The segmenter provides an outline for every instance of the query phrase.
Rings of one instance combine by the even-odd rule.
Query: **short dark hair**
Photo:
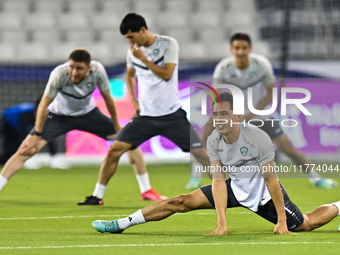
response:
[[[245,33],[237,33],[233,35],[232,36],[230,39],[230,45],[232,45],[233,41],[237,40],[241,40],[246,41],[250,44],[248,45],[251,45],[251,39],[249,35]]]
[[[229,92],[223,92],[219,94],[219,96],[221,100],[221,102],[230,102],[231,106],[230,107],[232,111],[233,109],[233,97],[231,93]],[[219,99],[217,96],[215,99],[216,103],[219,103]],[[213,101],[212,105],[212,109],[215,103]]]
[[[143,26],[144,27],[147,29],[148,29],[145,19],[140,15],[135,13],[134,13],[128,13],[123,19],[120,25],[120,33],[123,35],[127,34],[129,30],[132,32],[139,32]]]
[[[84,49],[76,49],[70,54],[69,59],[70,60],[72,60],[76,62],[84,62],[88,65],[90,64],[91,60],[91,56],[89,52]]]

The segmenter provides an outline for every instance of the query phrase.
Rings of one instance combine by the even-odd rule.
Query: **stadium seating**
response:
[[[28,63],[41,62],[45,62],[49,56],[49,52],[48,49],[47,44],[38,42],[40,43],[31,43],[19,44],[18,47],[18,59],[19,59],[23,62]]]
[[[55,62],[64,62],[67,60],[70,53],[71,52],[76,48],[80,47],[81,46],[73,42],[71,43],[65,42],[63,43],[54,43],[51,45],[50,58]]]
[[[66,9],[67,11],[72,13],[75,12],[81,12],[92,15],[100,9],[100,4],[99,6],[100,1],[86,0],[68,0],[66,3]]]
[[[4,43],[0,43],[0,53],[1,51],[0,57],[0,61],[7,62],[11,61],[12,60],[17,58],[16,54],[16,50],[13,44],[13,43],[6,42]]]
[[[86,15],[84,13],[80,12],[73,12],[71,13],[63,13],[59,15],[58,16],[58,25],[60,29],[66,29],[64,30],[71,29],[69,30],[76,29],[85,29],[89,27],[88,19]]]
[[[108,13],[112,15],[118,15],[124,17],[124,14],[134,11],[132,7],[132,2],[129,0],[114,0],[116,1],[108,0],[102,0],[102,4],[101,9],[103,12]]]
[[[49,43],[57,43],[61,42],[63,38],[62,33],[61,33],[57,30],[37,30],[32,33],[32,41],[36,42]],[[66,37],[66,36],[67,35],[63,36]]]
[[[30,12],[31,10],[32,12],[32,2],[29,0],[4,0],[2,4],[2,11],[6,13],[9,12],[15,12],[25,14]]]
[[[137,13],[141,13],[139,14],[143,15],[146,13],[150,14],[151,13],[159,13],[163,8],[162,1],[156,0],[146,0],[142,1],[138,0],[135,0],[133,4],[134,6],[134,11]]]
[[[190,28],[173,28],[175,29],[170,29],[166,30],[166,35],[167,35],[176,39],[179,45],[188,44],[189,44],[193,41],[194,37],[193,32]]]
[[[12,42],[19,43],[24,43],[28,41],[28,37],[27,33],[24,32],[20,30],[6,30],[1,32],[1,41],[5,43],[14,43]]]
[[[37,45],[46,43],[50,46],[61,41],[68,45],[76,44],[83,41],[93,45],[100,44],[124,48],[126,43],[119,33],[119,26],[122,19],[128,12],[134,11],[144,16],[151,31],[172,36],[176,38],[182,48],[187,48],[191,44],[198,49],[218,47],[207,51],[218,52],[219,46],[227,42],[232,33],[242,31],[250,34],[261,50],[268,53],[268,57],[272,57],[282,35],[280,29],[284,20],[284,4],[278,0],[216,0],[212,1],[202,0],[53,0],[0,0],[0,38],[2,45],[12,41],[18,46],[11,50],[15,52],[13,62],[18,62],[23,54],[19,53],[19,49],[25,49],[27,41]],[[308,53],[309,57],[331,56],[336,44],[322,48],[316,44],[335,42],[340,36],[340,4],[333,0],[323,0],[318,9],[306,0],[297,0],[292,2],[291,23],[291,36],[298,45],[303,45],[303,42],[312,42]],[[201,59],[205,54],[211,60],[219,59],[217,54],[196,53],[192,59]],[[307,56],[306,49],[293,53],[299,58]]]
[[[66,9],[66,5],[64,0],[47,0],[49,1],[43,0],[34,0],[33,5],[33,9],[32,7],[33,12],[42,12],[59,13],[64,12]]]
[[[213,1],[199,0],[195,9],[199,12],[210,12],[221,13],[226,10],[228,6],[228,2],[226,1],[219,0]]]
[[[86,42],[88,44],[94,43],[96,41],[94,32],[91,30],[86,29],[82,30],[67,30],[66,35],[66,40],[70,42],[74,42],[77,43],[77,44]]]
[[[52,13],[42,12],[38,12],[40,13],[33,13],[25,16],[24,19],[24,26],[29,29],[40,30],[46,30],[55,29],[56,25],[56,21],[54,15],[50,14]]]
[[[11,12],[3,12],[1,13],[0,14],[0,29],[3,30],[7,30],[21,29],[22,25],[22,18],[20,14],[19,13]]]

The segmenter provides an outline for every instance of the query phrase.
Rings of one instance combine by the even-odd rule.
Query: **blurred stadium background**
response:
[[[245,32],[250,34],[253,40],[253,51],[269,58],[273,64],[280,84],[295,87],[300,85],[311,90],[312,98],[308,106],[314,116],[307,118],[300,116],[292,108],[288,115],[301,118],[302,128],[286,131],[295,145],[314,159],[333,160],[338,159],[340,142],[340,122],[339,85],[340,29],[340,0],[159,0],[0,0],[0,113],[7,108],[21,103],[34,102],[43,91],[50,73],[55,66],[66,61],[70,52],[77,47],[84,47],[91,53],[92,58],[103,62],[111,80],[111,90],[118,107],[118,114],[123,125],[131,118],[132,110],[124,82],[125,58],[128,45],[126,40],[119,34],[119,26],[122,19],[128,12],[136,12],[144,16],[151,31],[176,38],[180,47],[180,90],[184,108],[188,107],[189,94],[187,87],[190,78],[206,77],[211,78],[214,67],[219,60],[229,55],[229,37],[236,32]],[[110,143],[85,133],[74,131],[59,139],[59,151],[71,160],[78,156],[87,156],[83,163],[100,162]],[[189,159],[177,147],[162,138],[156,137],[144,144],[142,148],[149,161],[168,162]],[[105,112],[105,106],[99,94],[95,92],[94,97],[99,108]],[[0,147],[0,154],[7,148]],[[315,80],[309,78],[324,78]]]

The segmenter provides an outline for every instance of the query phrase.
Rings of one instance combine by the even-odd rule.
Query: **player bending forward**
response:
[[[222,170],[214,173],[212,184],[196,190],[189,194],[179,196],[154,203],[136,212],[125,218],[112,221],[105,221],[97,220],[92,223],[93,227],[100,232],[122,233],[127,227],[151,221],[158,221],[164,219],[177,212],[186,212],[201,209],[215,209],[217,216],[217,228],[210,235],[222,235],[227,234],[226,212],[227,208],[238,207],[245,207],[267,220],[275,224],[274,233],[279,234],[290,234],[289,230],[294,231],[310,231],[329,222],[339,214],[340,202],[320,206],[310,213],[304,215],[299,209],[289,198],[285,190],[280,184],[274,171],[268,171],[269,167],[274,167],[274,150],[269,136],[263,131],[256,127],[242,126],[244,124],[230,125],[231,121],[235,123],[240,122],[242,115],[233,115],[233,99],[231,94],[225,92],[220,94],[222,104],[213,105],[213,119],[226,119],[229,123],[216,125],[216,128],[207,140],[207,149],[212,168],[216,170],[225,166],[235,166],[236,171],[229,172],[230,178],[225,180]],[[242,172],[242,166],[260,167],[262,171]]]
[[[107,140],[114,140],[117,134],[121,129],[117,116],[114,101],[110,93],[109,86],[109,81],[104,66],[99,62],[91,59],[90,54],[85,50],[81,49],[77,49],[70,54],[68,62],[58,66],[52,71],[43,96],[38,107],[35,126],[14,155],[7,161],[2,170],[0,176],[0,190],[4,187],[9,179],[22,168],[25,162],[44,147],[49,142],[53,141],[59,136],[76,129],[88,132]],[[136,173],[141,192],[141,199],[160,200],[164,198],[158,194],[151,188],[141,150],[139,148],[134,151],[127,152],[130,162],[133,166]],[[102,95],[111,118],[104,115],[95,107],[95,103],[91,95],[97,87]],[[97,195],[101,187],[97,185],[93,195],[87,198],[85,202],[78,203],[78,205],[103,204],[102,198]]]

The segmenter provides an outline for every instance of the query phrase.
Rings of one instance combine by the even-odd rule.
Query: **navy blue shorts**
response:
[[[106,139],[107,136],[112,135],[116,133],[111,119],[102,113],[100,111],[98,108],[94,108],[93,110],[86,114],[81,116],[67,116],[59,115],[49,112],[47,116],[42,135],[42,139],[50,142],[54,140],[59,136],[65,134],[70,131],[75,130],[79,130],[88,132],[96,135],[102,138]],[[34,127],[29,134],[33,135]]]
[[[181,107],[175,112],[168,115],[154,117],[148,116],[139,116],[132,118],[128,124],[120,131],[116,138],[117,141],[128,143],[133,145],[131,149],[134,149],[147,140],[155,136],[159,135],[163,136],[167,138],[173,142],[185,152],[189,152],[191,149],[202,148],[204,147],[197,133],[186,117],[186,113]]]

